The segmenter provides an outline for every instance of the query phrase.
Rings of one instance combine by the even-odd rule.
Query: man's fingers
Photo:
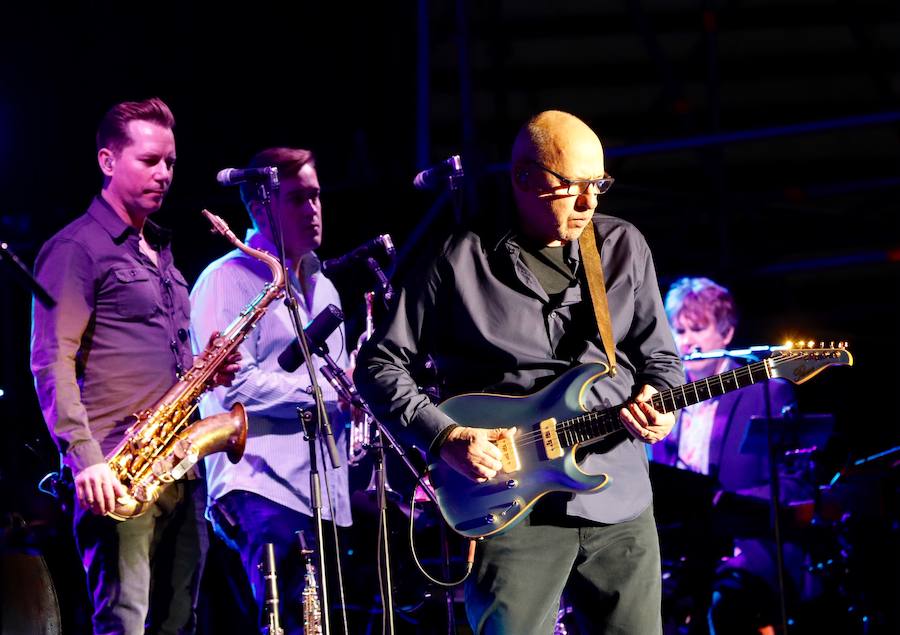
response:
[[[649,433],[635,418],[628,408],[624,408],[620,410],[619,415],[620,420],[629,432],[636,438],[640,440],[647,440]]]
[[[470,448],[469,456],[470,462],[474,465],[482,466],[490,470],[498,470],[502,468],[502,463],[499,458],[499,452],[496,447],[492,446],[476,447]],[[493,452],[496,452],[497,456],[493,456]]]
[[[113,491],[116,498],[127,495],[127,490],[123,484],[115,477],[112,480]]]
[[[473,465],[473,475],[476,481],[483,482],[492,478],[497,475],[497,471],[482,464]]]
[[[648,418],[638,403],[633,402],[628,404],[628,408],[629,412],[641,427],[646,427],[648,424]]]
[[[91,479],[90,484],[89,500],[91,503],[91,508],[94,513],[100,515],[105,514],[105,503],[103,491],[101,483],[95,479]]]
[[[108,480],[104,480],[102,484],[102,499],[104,502],[105,512],[114,510],[116,505],[116,498],[112,482],[112,478]]]
[[[76,488],[78,499],[82,506],[89,508],[93,505],[93,497],[87,483],[82,482],[77,485]]]

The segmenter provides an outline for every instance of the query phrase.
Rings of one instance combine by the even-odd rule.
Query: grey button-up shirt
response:
[[[100,461],[120,441],[133,413],[153,405],[175,382],[178,373],[192,364],[188,331],[190,312],[187,282],[173,264],[169,233],[148,220],[144,228],[145,239],[159,251],[158,268],[139,248],[139,232],[121,220],[100,195],[93,200],[87,212],[57,233],[41,248],[35,263],[35,277],[58,302],[52,310],[34,302],[31,345],[31,366],[39,402],[50,432],[67,463],[76,472]]]
[[[392,314],[360,353],[355,378],[359,389],[381,421],[395,426],[410,441],[425,449],[453,422],[421,392],[414,369],[421,366],[426,355],[434,357],[444,398],[467,392],[526,394],[541,388],[566,370],[582,362],[607,361],[598,331],[577,243],[568,244],[566,258],[576,275],[576,282],[552,301],[520,257],[520,246],[512,234],[493,238],[467,231],[447,241],[440,255],[403,287]],[[645,383],[661,390],[683,383],[683,371],[665,315],[650,251],[643,236],[632,224],[618,218],[597,214],[593,220],[605,275],[619,372],[597,383],[587,404],[609,407],[624,403]],[[609,472],[614,484],[600,493],[577,495],[567,506],[567,513],[602,522],[617,522],[637,517],[651,502],[646,452],[642,443],[630,438],[600,452],[589,454],[582,465],[586,472]]]

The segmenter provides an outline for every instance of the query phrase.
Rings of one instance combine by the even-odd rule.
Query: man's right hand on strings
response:
[[[477,482],[484,482],[494,477],[502,467],[501,452],[494,442],[504,437],[513,440],[516,428],[504,428],[484,429],[459,426],[452,430],[442,444],[439,451],[440,457],[458,472]]]

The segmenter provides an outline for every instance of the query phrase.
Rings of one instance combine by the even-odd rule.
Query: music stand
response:
[[[765,452],[768,457],[770,484],[770,508],[771,522],[776,545],[776,562],[782,631],[787,633],[787,622],[783,539],[780,520],[781,516],[780,487],[778,468],[779,451],[783,453],[786,449],[794,451],[811,452],[824,445],[831,434],[834,424],[834,416],[827,414],[798,415],[795,408],[787,407],[782,412],[782,416],[751,416],[747,429],[740,448],[740,453],[760,455]],[[767,390],[766,395],[766,412],[771,414],[771,404]]]
[[[740,453],[757,455],[769,452],[769,420],[773,423],[773,442],[782,449],[806,449],[813,450],[823,447],[831,435],[834,427],[834,416],[830,414],[808,414],[781,416],[769,418],[755,415],[751,418],[740,447]]]

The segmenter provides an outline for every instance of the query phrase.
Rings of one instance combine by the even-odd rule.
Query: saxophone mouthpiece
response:
[[[220,217],[210,212],[206,209],[203,209],[202,212],[213,226],[213,231],[226,237],[231,231],[227,223]]]

